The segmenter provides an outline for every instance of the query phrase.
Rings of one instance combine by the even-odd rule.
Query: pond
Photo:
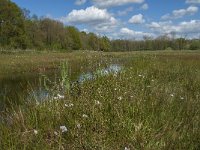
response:
[[[47,100],[51,97],[54,96],[55,99],[63,98],[64,93],[61,91],[56,95],[54,95],[47,90],[46,85],[45,87],[46,82],[44,82],[44,78],[46,78],[46,81],[53,82],[58,81],[56,82],[61,81],[61,65],[56,69],[52,70],[43,72],[35,72],[23,74],[17,74],[1,79],[0,80],[0,109],[1,111],[8,107],[10,103],[11,104],[23,104],[25,99],[26,101],[35,100],[40,101]],[[91,61],[74,62],[68,63],[68,72],[70,84],[72,86],[77,84],[81,84],[89,80],[94,80],[99,76],[104,76],[110,74],[116,74],[120,72],[122,70],[123,66],[123,62],[117,59],[112,59],[108,60],[99,60],[91,62]],[[52,85],[49,84],[48,86],[50,89]]]

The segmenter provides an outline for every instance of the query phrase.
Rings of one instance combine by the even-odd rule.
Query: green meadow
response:
[[[199,51],[183,51],[132,52],[110,53],[90,52],[84,53],[80,51],[69,53],[34,53],[0,54],[0,74],[2,81],[7,75],[16,74],[34,73],[40,71],[44,72],[49,69],[54,69],[59,65],[62,60],[67,60],[68,64],[73,63],[78,63],[90,60],[91,67],[98,59],[106,59],[107,62],[114,58],[125,62],[123,68],[120,72],[103,75],[101,74],[96,74],[95,79],[82,82],[75,87],[70,87],[67,66],[64,66],[61,71],[61,82],[55,82],[55,87],[65,86],[63,96],[59,95],[59,90],[53,91],[58,97],[52,97],[44,101],[37,101],[37,99],[28,101],[22,99],[23,104],[19,104],[11,103],[8,109],[1,110],[0,115],[0,149],[70,149],[84,149],[88,150],[98,149],[113,150],[111,149],[132,150],[139,149],[150,150],[167,150],[171,149],[184,150],[196,150],[200,148],[200,55]]]

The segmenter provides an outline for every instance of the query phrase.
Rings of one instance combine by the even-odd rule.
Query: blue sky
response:
[[[200,0],[56,0],[56,2],[52,0],[11,0],[23,8],[30,9],[31,14],[35,14],[39,16],[43,16],[58,20],[62,22],[66,25],[72,25],[76,26],[79,30],[89,32],[94,32],[99,35],[106,35],[111,38],[114,39],[122,38],[127,39],[141,39],[145,36],[153,37],[155,38],[161,35],[170,35],[174,34],[178,37],[196,38],[200,37],[200,12],[199,8],[200,4]]]

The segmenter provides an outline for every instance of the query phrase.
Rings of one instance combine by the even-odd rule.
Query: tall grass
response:
[[[163,149],[176,149],[185,150],[200,149],[200,63],[198,60],[194,61],[181,61],[177,59],[170,61],[161,60],[155,57],[147,56],[143,56],[133,59],[128,67],[118,74],[110,74],[106,76],[99,76],[94,80],[89,80],[80,85],[81,94],[75,98],[69,95],[65,99],[61,100],[45,101],[39,104],[30,103],[25,107],[19,107],[9,112],[4,112],[0,125],[0,149],[92,149],[103,149],[107,150],[116,149]],[[67,130],[63,130],[62,126],[66,127]],[[63,71],[63,76],[66,72],[67,71]]]

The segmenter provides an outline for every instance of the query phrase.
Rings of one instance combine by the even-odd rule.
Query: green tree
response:
[[[24,48],[24,50],[27,46],[27,38],[25,33],[24,20],[25,20],[22,12],[20,8],[14,3],[9,0],[0,0],[0,44],[3,46],[10,46],[14,48]]]
[[[79,50],[83,47],[82,46],[80,35],[80,32],[76,28],[72,26],[68,26],[67,28],[66,26],[67,34],[69,37],[68,42],[69,40],[70,46],[70,48],[73,50]]]
[[[111,43],[109,39],[107,38],[109,37],[103,36],[100,40],[100,50],[103,51],[107,52],[111,50]]]
[[[192,50],[199,50],[200,48],[200,40],[194,39],[190,41],[190,45],[189,49]]]
[[[92,50],[98,50],[99,52],[100,48],[100,42],[98,37],[96,37],[98,36],[93,33],[89,33],[88,36],[88,43],[90,46]]]
[[[26,20],[25,27],[27,36],[30,42],[29,47],[35,49],[33,48],[39,49],[43,49],[45,48],[45,44],[44,39],[45,38],[44,34],[40,28],[40,22],[37,20]]]

